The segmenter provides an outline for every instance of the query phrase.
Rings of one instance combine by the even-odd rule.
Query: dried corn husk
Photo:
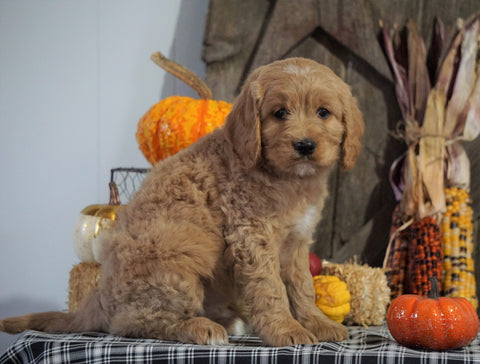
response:
[[[414,120],[423,120],[426,111],[430,88],[430,82],[428,72],[426,65],[426,59],[427,55],[424,43],[415,24],[412,20],[409,20],[406,27],[408,35],[407,37],[408,57],[408,78],[409,92],[411,103],[411,118]]]
[[[452,49],[460,53],[460,63],[454,80],[452,95],[446,107],[445,124],[445,135],[449,137],[454,138],[463,136],[466,124],[467,115],[472,102],[478,101],[475,97],[471,98],[473,92],[476,88],[475,86],[478,81],[477,72],[478,64],[477,55],[478,51],[479,31],[480,30],[478,16],[464,26],[459,29],[459,35],[462,35],[462,42],[460,47]],[[474,124],[479,124],[477,120]]]
[[[470,161],[466,152],[462,145],[459,143],[452,143],[451,145],[447,146],[446,150],[445,167],[445,184],[448,186],[454,186],[461,189],[468,190],[470,185]]]
[[[395,78],[397,99],[404,119],[404,138],[409,148],[406,156],[402,156],[392,165],[391,178],[395,194],[400,203],[403,214],[419,220],[426,216],[437,215],[445,211],[445,198],[444,194],[445,180],[442,176],[447,169],[450,181],[459,180],[464,186],[467,173],[464,167],[456,164],[465,164],[464,154],[459,145],[454,143],[459,140],[472,140],[480,134],[480,84],[478,55],[480,34],[480,15],[475,15],[465,22],[460,21],[448,47],[445,47],[443,24],[438,20],[435,25],[431,56],[428,64],[434,68],[428,71],[425,54],[425,46],[413,22],[409,21],[404,29],[408,37],[398,44],[392,40],[402,39],[398,29],[390,31],[383,27],[384,47]],[[435,75],[433,81],[429,80],[428,74]]]
[[[441,211],[445,211],[444,179],[443,168],[445,149],[445,139],[443,136],[443,127],[445,98],[443,94],[433,90],[429,94],[425,115],[421,129],[422,136],[418,142],[418,156],[419,182],[424,194],[417,204],[417,216],[420,220],[427,216],[434,215]]]
[[[390,302],[390,289],[387,282],[384,269],[378,268],[373,268],[367,265],[359,265],[355,261],[343,264],[339,264],[323,261],[322,270],[322,274],[336,276],[347,284],[347,288],[351,295],[350,305],[351,309],[344,319],[344,324],[356,324],[365,326],[374,325],[380,325],[384,322],[387,308]]]

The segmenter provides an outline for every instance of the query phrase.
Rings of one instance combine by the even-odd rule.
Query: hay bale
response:
[[[102,272],[100,264],[96,263],[91,263],[83,262],[74,266],[70,272],[68,296],[68,308],[70,312],[75,311],[85,296],[97,287],[102,276]]]
[[[351,262],[343,264],[337,264],[324,261],[322,268],[322,274],[327,275],[334,275],[346,282],[349,291],[351,295],[351,310],[345,317],[344,323],[348,325],[356,324],[364,326],[375,325],[381,325],[385,320],[387,308],[390,302],[390,291],[384,270],[380,268],[373,268],[367,265],[360,265],[355,262]]]

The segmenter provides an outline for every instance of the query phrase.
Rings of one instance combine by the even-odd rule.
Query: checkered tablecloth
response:
[[[315,363],[387,363],[480,363],[480,342],[478,336],[469,347],[443,352],[435,352],[409,349],[398,345],[391,337],[385,325],[369,328],[349,327],[350,339],[345,341],[336,343],[322,342],[315,345],[299,345],[278,348],[264,347],[258,338],[245,336],[230,336],[230,345],[220,346],[188,345],[171,342],[152,340],[135,340],[105,334],[89,333],[61,335],[48,334],[32,331],[25,332],[0,358],[0,364],[13,363],[139,363],[196,363],[279,363],[296,363],[300,364]]]

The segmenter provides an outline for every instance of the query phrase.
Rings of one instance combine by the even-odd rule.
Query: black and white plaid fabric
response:
[[[389,334],[387,327],[385,325],[371,328],[349,327],[350,339],[339,343],[323,342],[313,345],[300,345],[278,348],[264,347],[258,338],[246,336],[230,336],[230,345],[220,346],[188,345],[171,342],[152,340],[136,340],[103,334],[91,333],[60,335],[47,334],[33,331],[25,332],[0,358],[0,364],[15,363],[89,363],[94,364],[113,363],[162,363],[191,364],[231,363],[274,364],[293,363],[297,364],[320,363],[331,363],[335,364],[346,363],[383,363],[387,364],[408,363],[480,363],[480,342],[478,336],[469,347],[443,352],[435,352],[409,349],[398,345]]]

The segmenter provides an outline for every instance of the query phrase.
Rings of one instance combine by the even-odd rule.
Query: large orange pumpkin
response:
[[[474,308],[467,299],[459,297],[438,297],[438,284],[435,278],[431,278],[432,290],[428,297],[410,294],[402,295],[393,300],[387,314],[386,321],[391,334],[400,344],[410,347],[437,350],[447,350],[469,345],[476,338],[479,328],[479,318]]]
[[[212,131],[223,124],[226,116],[231,110],[231,104],[223,101],[212,100],[212,93],[205,83],[191,71],[166,58],[158,52],[152,55],[152,60],[157,64],[192,87],[199,95],[201,99],[179,96],[171,96],[153,105],[150,109],[139,121],[136,135],[140,150],[152,165],[162,160],[195,142],[198,138]]]

